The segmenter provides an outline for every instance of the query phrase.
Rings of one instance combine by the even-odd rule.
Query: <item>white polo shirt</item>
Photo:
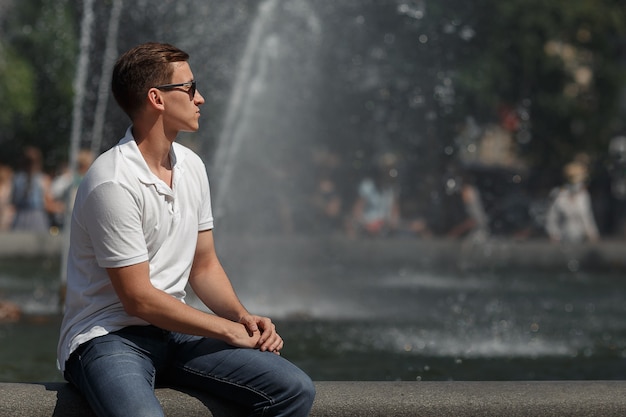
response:
[[[126,314],[105,269],[121,267],[149,261],[151,282],[154,286],[184,302],[185,290],[193,260],[199,231],[212,229],[213,225],[208,178],[202,160],[191,150],[177,143],[173,143],[170,153],[173,175],[171,188],[151,172],[141,154],[129,128],[124,138],[114,147],[97,158],[78,188],[71,221],[69,255],[68,259],[66,304],[58,348],[58,365],[62,372],[70,353],[84,342],[130,325],[146,325],[145,321]]]

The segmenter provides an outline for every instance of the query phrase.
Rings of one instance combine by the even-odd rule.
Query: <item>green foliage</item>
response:
[[[0,62],[0,101],[4,104],[4,108],[0,115],[0,131],[5,131],[10,130],[16,121],[28,119],[33,115],[36,106],[35,87],[35,72],[31,64],[16,54],[13,50],[10,45],[4,45],[0,44],[0,51],[2,51]]]
[[[620,51],[626,38],[626,9],[621,2],[614,0],[506,0],[477,0],[472,3],[476,10],[474,14],[460,17],[476,30],[477,34],[467,45],[466,51],[457,63],[459,70],[456,80],[459,94],[467,106],[456,108],[457,112],[473,114],[483,122],[496,121],[498,105],[518,106],[524,102],[529,103],[532,139],[527,145],[521,147],[530,161],[539,166],[569,159],[575,153],[584,151],[593,155],[606,152],[608,140],[624,127],[619,119],[619,97],[624,88],[624,63],[619,61]]]
[[[71,0],[30,0],[28,1],[15,1],[12,5],[10,17],[4,24],[5,39],[4,54],[6,65],[0,67],[0,73],[2,93],[6,92],[10,105],[2,109],[6,113],[0,120],[2,127],[0,142],[4,148],[3,157],[13,158],[20,150],[24,144],[32,144],[40,147],[47,158],[48,165],[54,165],[67,153],[71,123],[72,101],[73,92],[72,81],[74,76],[77,51],[76,6]]]
[[[330,10],[324,23],[329,30],[325,33],[319,68],[323,85],[316,87],[324,91],[324,104],[319,110],[320,126],[314,127],[334,145],[365,160],[381,149],[391,148],[405,154],[407,159],[426,170],[442,165],[438,158],[453,142],[459,126],[469,114],[481,124],[498,122],[500,106],[523,107],[528,111],[530,140],[519,140],[519,148],[534,168],[561,163],[582,150],[596,155],[606,151],[608,139],[626,128],[619,115],[619,100],[625,84],[624,62],[619,60],[626,43],[626,8],[621,0],[454,0],[399,2],[392,0],[370,0],[361,2],[318,2]],[[53,160],[60,160],[67,152],[71,126],[73,83],[78,49],[78,28],[82,3],[75,0],[15,0],[2,5],[11,4],[9,12],[0,17],[0,33],[3,44],[0,57],[0,93],[4,106],[0,121],[0,140],[5,156],[25,143],[37,144]]]

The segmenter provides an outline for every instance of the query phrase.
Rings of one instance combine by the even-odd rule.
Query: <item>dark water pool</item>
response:
[[[283,354],[304,369],[316,380],[519,380],[622,379],[626,378],[626,285],[620,273],[553,273],[533,271],[459,272],[429,271],[409,267],[377,266],[346,267],[328,264],[297,268],[273,268],[271,276],[265,274],[261,265],[257,269],[259,280],[233,280],[241,297],[250,310],[273,317],[286,343]],[[41,261],[18,264],[3,262],[0,277],[1,296],[22,305],[25,314],[21,322],[0,325],[0,380],[5,382],[62,380],[55,367],[55,347],[60,318],[58,310],[58,263]]]

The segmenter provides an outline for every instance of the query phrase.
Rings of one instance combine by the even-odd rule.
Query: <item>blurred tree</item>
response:
[[[619,99],[624,90],[625,70],[622,54],[626,37],[626,8],[620,0],[506,0],[474,0],[470,13],[451,12],[464,24],[472,28],[476,33],[460,52],[457,58],[458,70],[456,80],[460,105],[454,111],[475,116],[482,122],[499,121],[515,133],[521,151],[540,175],[547,169],[560,171],[561,166],[579,152],[588,152],[591,156],[606,152],[608,141],[618,131],[624,128],[619,113]]]
[[[51,165],[66,157],[69,138],[73,89],[72,85],[77,52],[76,13],[80,11],[73,0],[46,0],[8,1],[4,0],[2,10],[11,11],[0,18],[0,29],[2,36],[0,70],[0,96],[5,105],[0,120],[0,141],[3,147],[3,159],[14,159],[24,144],[31,144],[39,147],[46,157],[46,164]]]
[[[356,3],[320,0],[312,5],[324,19],[325,27],[320,68],[325,83],[318,118],[326,122],[314,127],[321,141],[343,154],[354,177],[360,176],[377,154],[391,149],[404,156],[409,182],[418,177],[431,184],[424,192],[439,186],[445,165],[456,157],[454,138],[467,115],[473,115],[481,125],[500,121],[514,131],[520,150],[537,170],[559,170],[561,163],[580,150],[594,154],[605,151],[608,139],[623,127],[617,110],[624,83],[624,62],[617,58],[623,53],[626,34],[626,11],[621,0],[475,0],[468,2],[457,0],[427,1],[370,0]],[[6,105],[0,120],[0,141],[5,159],[26,143],[36,144],[53,160],[62,159],[67,152],[71,120],[72,88],[77,52],[77,29],[83,3],[76,0],[0,0],[0,97]],[[153,10],[162,12],[171,6],[164,4]]]
[[[316,5],[325,25],[320,71],[324,73],[326,95],[320,109],[319,139],[343,155],[347,162],[344,177],[353,182],[367,173],[367,169],[380,153],[391,150],[401,155],[404,163],[400,170],[403,191],[415,205],[410,211],[418,213],[433,211],[436,218],[445,210],[443,199],[445,183],[459,161],[456,137],[470,115],[480,127],[498,123],[513,134],[519,153],[527,162],[532,174],[553,185],[559,182],[561,166],[575,154],[583,151],[595,156],[606,152],[608,140],[623,127],[619,110],[619,100],[624,91],[624,43],[626,39],[626,7],[619,0],[476,0],[470,1],[372,0],[355,3],[319,0]]]
[[[0,101],[4,103],[3,110],[0,115],[0,140],[4,146],[11,146],[11,139],[15,139],[16,127],[24,124],[33,116],[36,104],[35,89],[35,72],[33,67],[16,53],[10,45],[0,42]],[[1,162],[7,163],[10,159],[8,153],[5,148]]]

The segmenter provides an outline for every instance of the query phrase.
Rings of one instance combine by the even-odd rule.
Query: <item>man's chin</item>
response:
[[[191,133],[197,132],[199,129],[199,124],[196,125],[188,128],[182,129],[181,128],[180,132]]]

